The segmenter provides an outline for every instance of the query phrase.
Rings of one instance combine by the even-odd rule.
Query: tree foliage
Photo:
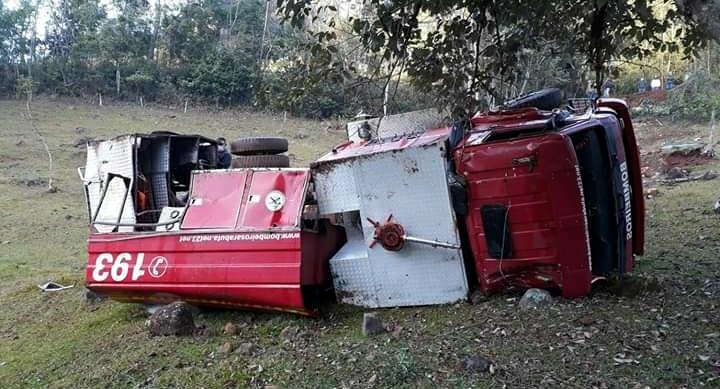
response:
[[[14,98],[29,78],[36,92],[96,98],[99,93],[106,98],[181,103],[192,100],[224,106],[240,104],[319,117],[368,111],[403,110],[439,104],[471,110],[499,103],[505,98],[547,86],[560,86],[571,95],[583,95],[591,78],[599,86],[618,60],[643,61],[647,55],[660,51],[690,54],[704,43],[715,19],[705,14],[719,7],[716,0],[436,0],[356,0],[348,2],[321,2],[306,0],[180,0],[176,3],[147,0],[41,0],[51,12],[44,37],[34,37],[32,32],[39,0],[22,0],[12,10],[0,1],[0,94]],[[674,39],[668,39],[667,30],[673,29]]]
[[[527,83],[526,69],[522,68],[529,56],[550,55],[557,57],[570,54],[560,68],[577,70],[577,63],[572,63],[578,58],[594,72],[597,88],[601,85],[612,60],[620,58],[640,58],[652,50],[678,50],[676,43],[663,41],[662,34],[672,25],[686,26],[683,36],[686,42],[685,48],[691,51],[703,43],[697,25],[684,23],[683,15],[667,1],[561,0],[534,1],[514,0],[441,0],[432,2],[417,0],[364,0],[364,14],[352,20],[352,31],[357,34],[364,50],[382,59],[382,65],[392,72],[397,68],[404,70],[416,87],[428,93],[434,93],[446,104],[465,106],[472,110],[486,102],[492,103],[505,98],[518,89],[519,84]],[[311,0],[278,0],[283,18],[295,26],[301,26],[315,17]],[[325,36],[318,34],[318,41],[332,48]],[[328,61],[322,57],[317,61],[326,68]]]

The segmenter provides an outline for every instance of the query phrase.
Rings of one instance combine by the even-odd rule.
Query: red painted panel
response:
[[[237,228],[259,228],[264,229],[280,227],[295,227],[299,225],[300,217],[305,198],[305,194],[309,176],[308,170],[292,170],[288,171],[253,171],[250,180],[246,203],[241,213]]]
[[[501,142],[460,146],[454,152],[457,171],[467,179],[469,211],[466,222],[481,289],[486,292],[497,291],[509,285],[521,287],[559,287],[565,297],[575,297],[587,294],[591,287],[590,257],[586,224],[576,158],[569,140],[562,135],[550,133],[545,135]],[[513,247],[513,258],[498,259],[489,257],[481,215],[482,206],[498,203],[509,208],[508,221]],[[518,159],[533,157],[535,162],[533,166],[518,164]]]
[[[89,288],[121,301],[163,303],[179,299],[200,305],[244,309],[276,310],[301,314],[315,314],[305,304],[303,286],[323,286],[328,280],[328,261],[344,241],[344,237],[337,227],[323,225],[314,232],[302,232],[299,226],[309,178],[308,169],[203,171],[194,174],[192,195],[203,200],[189,207],[181,231],[92,234],[88,242],[88,265],[86,269],[86,283]],[[283,199],[280,203],[265,204],[272,191],[281,192]]]
[[[386,140],[382,142],[373,141],[357,143],[353,142],[349,142],[336,146],[333,150],[322,157],[311,165],[314,166],[329,161],[333,161],[394,150],[399,150],[411,147],[420,147],[427,145],[434,144],[447,138],[451,132],[451,127],[443,127],[445,128],[432,129],[427,131],[422,134],[415,137],[401,137],[397,139]]]
[[[263,310],[287,312],[304,315],[316,315],[316,312],[304,307],[300,285],[245,285],[221,284],[203,285],[191,284],[155,285],[149,284],[137,285],[119,284],[115,285],[99,284],[87,284],[88,288],[119,301],[161,304],[169,303],[178,300],[182,300],[195,305],[237,309]],[[277,303],[282,300],[282,304]]]
[[[301,277],[303,285],[325,285],[330,283],[329,268],[329,260],[343,245],[346,241],[343,227],[334,226],[326,222],[321,222],[317,227],[318,232],[303,231],[302,236],[302,254]]]
[[[244,171],[213,171],[211,172],[193,172],[192,179],[192,185],[189,204],[180,229],[225,228],[233,228],[242,204],[242,198],[248,173]]]
[[[485,127],[489,124],[495,125],[503,122],[510,123],[515,128],[517,128],[518,124],[524,124],[529,121],[534,121],[549,117],[551,113],[538,110],[537,108],[528,107],[513,110],[489,112],[485,113],[479,113],[471,119],[472,128],[481,127]]]
[[[86,276],[88,287],[101,293],[109,294],[121,300],[152,301],[169,296],[208,305],[262,307],[266,309],[305,311],[301,287],[301,235],[300,231],[288,232],[256,232],[198,233],[182,231],[177,233],[139,234],[108,234],[91,236],[88,247],[89,255]]]

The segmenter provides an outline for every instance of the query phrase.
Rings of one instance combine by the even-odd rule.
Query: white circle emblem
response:
[[[268,210],[272,212],[280,211],[284,205],[286,201],[285,195],[281,191],[274,190],[269,193],[265,198],[265,205]]]
[[[151,261],[148,267],[150,275],[154,278],[159,278],[163,276],[166,272],[168,267],[168,261],[165,257],[161,256],[157,256]]]

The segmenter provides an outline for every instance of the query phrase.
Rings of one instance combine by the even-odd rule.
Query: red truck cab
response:
[[[456,172],[466,181],[468,210],[465,220],[468,242],[472,252],[480,289],[485,292],[497,291],[508,287],[557,289],[567,298],[583,296],[588,293],[594,280],[612,274],[621,274],[633,270],[634,255],[642,255],[644,242],[644,204],[639,163],[639,155],[627,107],[621,100],[600,100],[596,109],[566,115],[530,108],[481,114],[471,119],[471,130],[453,150]]]

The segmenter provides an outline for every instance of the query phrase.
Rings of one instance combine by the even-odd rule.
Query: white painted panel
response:
[[[335,281],[334,286],[339,302],[348,304],[375,307],[379,306],[376,290],[376,282],[368,255],[367,246],[360,230],[355,227],[346,226],[347,242],[331,259],[330,264],[331,272]]]
[[[177,223],[162,225],[156,227],[156,231],[180,231],[180,222],[186,209],[183,207],[163,207],[158,221],[161,224],[172,221],[178,221]]]
[[[430,146],[409,148],[397,151],[368,155],[353,159],[351,172],[354,178],[362,223],[363,245],[352,241],[352,255],[337,256],[331,260],[334,282],[341,301],[369,307],[386,307],[451,303],[465,298],[468,290],[467,281],[461,250],[428,246],[406,242],[405,247],[397,252],[388,251],[378,244],[369,248],[375,230],[366,218],[384,222],[392,214],[395,221],[403,226],[408,236],[451,243],[460,246],[460,241],[447,185],[446,163],[443,157],[443,143],[438,143]]]
[[[113,139],[89,145],[86,163],[85,182],[90,181],[89,192],[89,199],[92,212],[96,210],[103,192],[107,185],[107,191],[101,207],[97,212],[96,221],[111,222],[118,222],[118,216],[121,224],[132,224],[136,222],[132,191],[128,190],[125,198],[126,187],[122,180],[118,178],[108,181],[108,176],[111,172],[132,179],[135,175],[133,158],[134,136],[124,136]],[[94,225],[99,232],[109,232],[113,230],[114,226]],[[134,227],[119,227],[117,231],[133,231]]]
[[[354,211],[359,209],[359,199],[353,171],[356,160],[348,160],[338,163],[330,162],[323,165],[319,168],[314,169],[313,174],[315,185],[315,191],[318,202],[318,207],[321,215],[326,215]]]

